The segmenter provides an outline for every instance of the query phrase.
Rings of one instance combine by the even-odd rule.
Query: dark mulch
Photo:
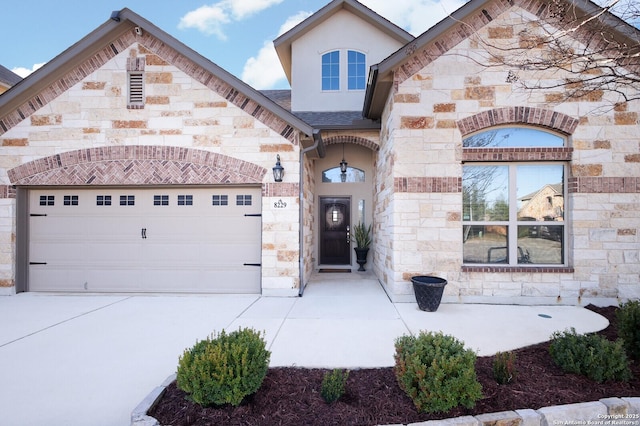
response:
[[[506,385],[498,385],[493,378],[492,366],[493,356],[478,357],[476,366],[477,376],[483,387],[483,397],[473,409],[457,408],[446,413],[434,414],[419,414],[410,400],[398,386],[392,368],[352,370],[347,383],[345,395],[334,404],[327,405],[318,394],[325,369],[275,368],[270,369],[259,391],[239,407],[202,408],[188,401],[183,392],[176,388],[175,383],[169,386],[161,401],[149,414],[159,420],[162,425],[184,426],[191,425],[323,425],[370,425],[406,423],[527,408],[537,409],[545,406],[594,401],[607,397],[640,396],[640,362],[631,363],[634,378],[628,383],[611,382],[598,384],[582,376],[565,373],[554,364],[549,354],[548,342],[516,350],[517,382]],[[612,324],[600,333],[612,341],[617,338],[615,314],[617,307],[602,308],[590,306],[588,308],[606,317]]]

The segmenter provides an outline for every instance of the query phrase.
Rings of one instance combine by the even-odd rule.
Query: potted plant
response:
[[[356,242],[356,246],[354,249],[356,253],[357,258],[357,262],[360,266],[358,271],[365,271],[364,265],[367,261],[367,257],[370,245],[372,241],[371,236],[372,225],[371,224],[367,227],[364,223],[360,222],[354,227],[353,233]]]

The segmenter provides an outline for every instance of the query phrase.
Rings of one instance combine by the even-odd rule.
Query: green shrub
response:
[[[330,372],[325,373],[322,381],[320,394],[326,403],[330,404],[338,400],[345,392],[345,387],[349,374],[348,370],[335,369]]]
[[[623,341],[624,346],[628,356],[633,359],[640,360],[640,301],[635,300],[622,304],[616,314],[618,335]]]
[[[190,399],[203,406],[230,404],[236,406],[240,405],[243,398],[256,392],[260,387],[268,369],[270,353],[266,348],[266,344],[261,334],[249,328],[245,328],[227,334],[224,330],[218,334],[214,334],[205,340],[197,342],[192,348],[185,350],[179,361],[177,371],[177,386],[189,395]]]
[[[420,332],[419,336],[400,336],[395,343],[395,372],[399,385],[412,400],[419,412],[445,412],[460,405],[471,409],[477,400],[482,398],[482,388],[476,377],[475,367],[476,355],[473,351],[464,349],[464,345],[454,337],[437,333],[430,333]]]
[[[516,361],[516,355],[512,352],[499,352],[494,356],[493,367],[493,371],[494,379],[500,384],[506,384],[515,382],[517,374],[515,363]]]
[[[569,330],[562,333],[556,332],[552,334],[549,350],[554,362],[566,372],[584,375],[599,383],[609,380],[626,381],[632,378],[622,340],[612,342],[597,334],[585,335],[578,335],[573,327]]]

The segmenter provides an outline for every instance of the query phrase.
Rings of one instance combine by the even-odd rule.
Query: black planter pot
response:
[[[365,271],[364,264],[368,263],[367,262],[367,257],[369,249],[370,248],[361,248],[355,247],[354,249],[356,253],[357,258],[356,260],[360,267],[359,267],[358,271]]]
[[[416,300],[420,309],[424,311],[435,312],[439,307],[447,280],[438,277],[430,276],[413,276],[412,281]]]

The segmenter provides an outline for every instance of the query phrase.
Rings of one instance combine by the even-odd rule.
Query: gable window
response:
[[[365,54],[356,51],[348,50],[348,90],[365,90],[366,74]]]
[[[537,266],[541,265],[566,266],[566,247],[565,196],[567,192],[566,177],[567,164],[563,162],[502,161],[498,162],[468,162],[463,165],[463,259],[465,264],[499,264],[511,266]],[[564,146],[564,138],[540,130],[525,128],[505,128],[480,133],[464,140],[463,147],[547,147]]]
[[[340,80],[339,76],[340,70],[340,52],[337,50],[322,55],[322,90],[325,91],[340,90]]]

